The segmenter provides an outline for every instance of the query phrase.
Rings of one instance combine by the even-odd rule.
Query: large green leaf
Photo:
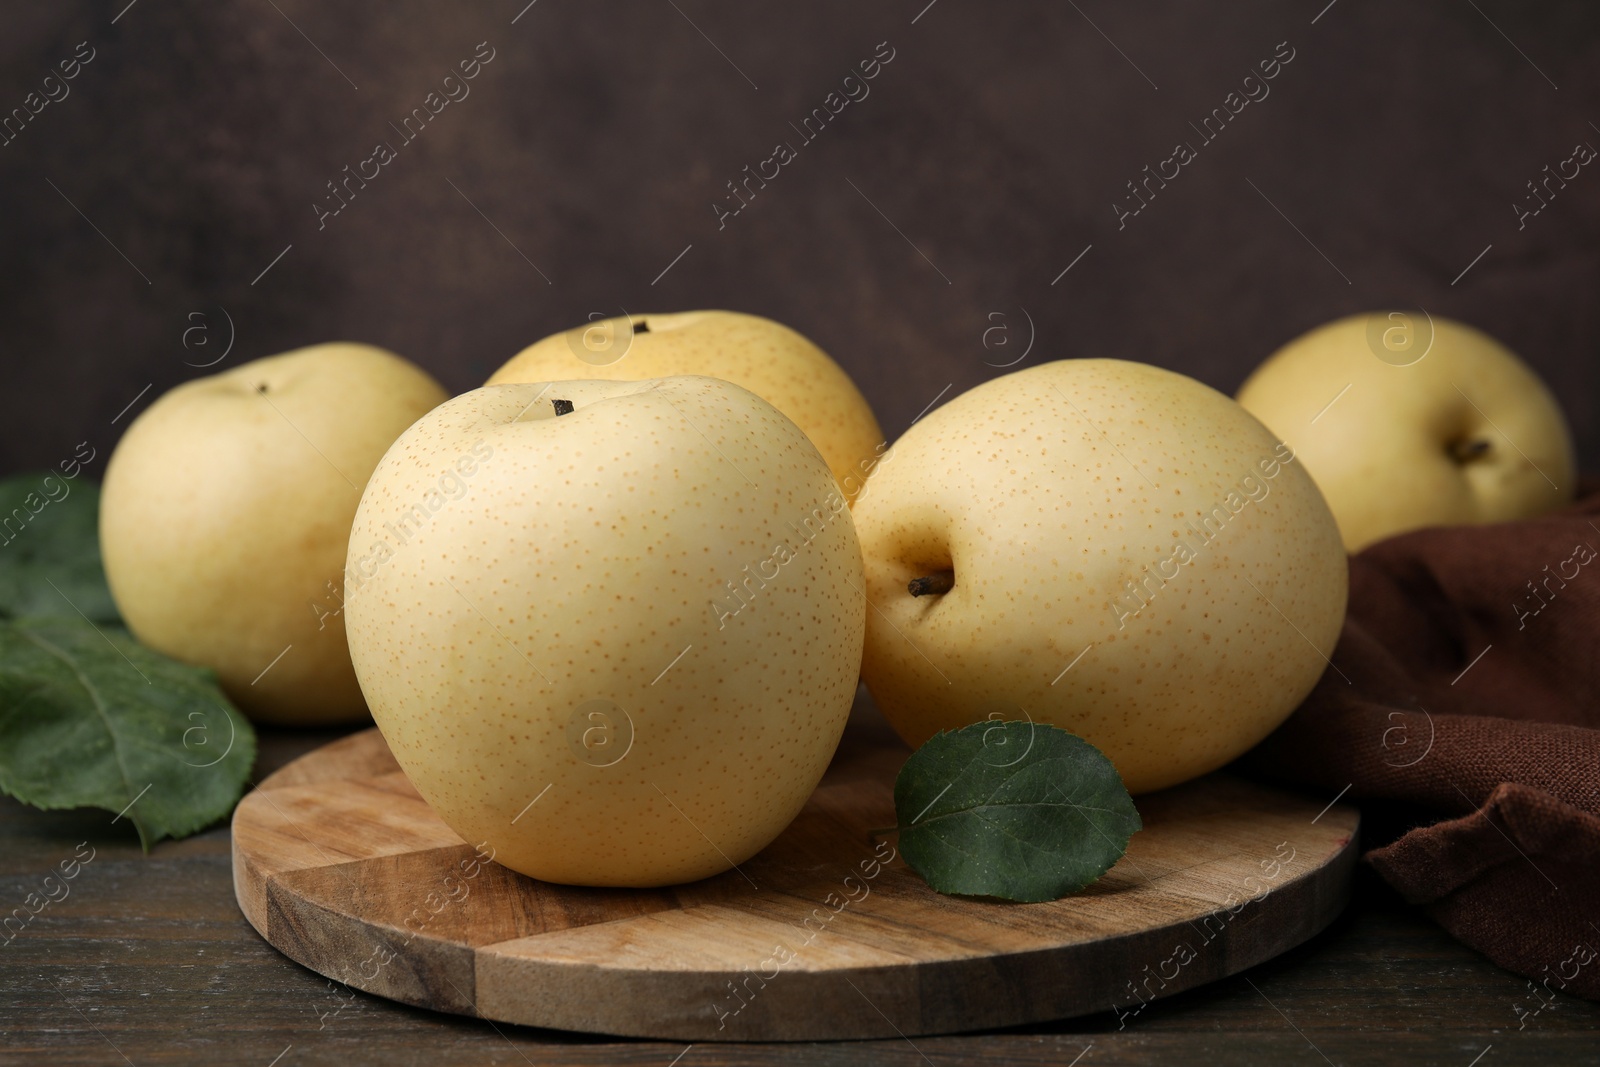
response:
[[[114,622],[119,618],[102,570],[98,538],[99,488],[85,478],[68,479],[51,472],[38,472],[0,480],[0,616],[82,615],[95,621]]]
[[[1060,728],[1028,721],[986,722],[937,734],[908,758],[895,783],[900,852],[937,892],[1034,902],[1053,900],[1079,890],[1103,874],[1121,857],[1132,834],[1141,828],[1141,820],[1114,766],[1095,746]]]
[[[134,822],[146,848],[160,839],[188,835],[227,815],[239,797],[255,757],[255,737],[247,721],[226,699],[208,670],[183,665],[144,648],[119,626],[94,624],[76,617],[0,620],[0,790],[37,808],[99,807]]]

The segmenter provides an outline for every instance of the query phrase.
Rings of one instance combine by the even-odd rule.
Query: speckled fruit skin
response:
[[[578,379],[627,381],[676,375],[707,375],[730,381],[758,394],[801,427],[822,454],[849,502],[858,494],[883,445],[882,432],[868,404],[846,373],[824,352],[800,333],[769,319],[735,312],[713,310],[631,316],[596,321],[546,338],[526,348],[494,373],[487,384]]]
[[[366,479],[386,450],[410,424],[447,397],[433,378],[391,352],[361,344],[332,342],[265,358],[174,387],[135,419],[117,445],[105,475],[100,515],[100,542],[109,585],[124,620],[143,643],[178,660],[213,668],[227,694],[256,721],[284,725],[322,725],[362,720],[367,712],[349,659],[339,599],[348,532]]]
[[[1160,789],[1220,767],[1264,737],[1298,705],[1322,674],[1340,632],[1347,596],[1346,560],[1332,516],[1310,479],[1263,426],[1226,396],[1177,373],[1127,361],[1086,359],[1049,363],[992,380],[954,399],[916,423],[882,460],[853,511],[863,546],[870,603],[863,677],[888,720],[913,747],[937,732],[990,718],[1051,723],[1083,736],[1110,757],[1133,793]],[[912,598],[906,583],[940,568],[955,571],[948,593]]]
[[[1324,494],[1351,553],[1390,536],[1425,526],[1507,521],[1539,515],[1572,502],[1576,486],[1576,465],[1570,434],[1557,401],[1529,367],[1491,337],[1462,323],[1437,317],[1393,327],[1419,334],[1416,344],[1429,340],[1421,331],[1432,329],[1431,346],[1414,362],[1398,366],[1377,357],[1369,341],[1369,321],[1378,318],[1378,335],[1394,320],[1381,312],[1335,320],[1296,338],[1265,361],[1238,390],[1238,401],[1291,444]],[[1466,460],[1452,445],[1479,441],[1487,448]]]
[[[486,386],[445,403],[402,435],[373,474],[351,532],[347,621],[356,669],[378,725],[414,785],[446,822],[470,843],[486,842],[500,863],[546,881],[599,886],[653,886],[704,878],[747,859],[775,838],[803,807],[836,749],[857,685],[866,620],[860,548],[848,510],[821,456],[796,426],[758,396],[722,380],[684,376],[633,383],[582,381]],[[401,525],[403,513],[426,500],[447,471],[459,472],[467,488],[420,520]],[[611,701],[606,719],[588,718],[593,701]],[[555,400],[571,402],[573,411],[557,416]]]

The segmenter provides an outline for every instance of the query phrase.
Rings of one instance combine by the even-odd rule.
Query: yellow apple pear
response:
[[[1293,453],[1231,399],[1185,376],[1143,364],[1101,358],[1048,363],[988,381],[917,421],[875,470],[853,511],[862,544],[870,604],[862,677],[891,724],[914,747],[938,732],[993,718],[1055,724],[1088,740],[1108,755],[1133,793],[1163,788],[1220,767],[1262,739],[1296,707],[1326,668],[1342,625],[1347,593],[1346,561],[1333,517]]]
[[[101,504],[100,537],[106,574],[119,612],[142,643],[182,661],[215,669],[226,693],[257,721],[298,726],[354,721],[367,714],[347,650],[341,607],[341,576],[351,523],[367,478],[387,448],[410,424],[447,397],[437,383],[414,365],[385,350],[360,344],[333,342],[266,358],[178,386],[158,399],[129,426],[108,463]]]
[[[652,886],[704,878],[741,863],[774,839],[805,805],[836,748],[857,687],[865,622],[860,549],[848,507],[823,458],[798,427],[755,393],[710,377],[680,376],[639,382],[571,381],[486,386],[445,402],[400,437],[371,477],[349,536],[347,620],[352,658],[376,722],[412,783],[448,825],[513,869],[542,880],[581,885]]]
[[[1570,503],[1576,490],[1576,468],[1571,436],[1556,399],[1528,366],[1490,336],[1457,321],[1408,312],[1380,312],[1347,317],[1314,329],[1279,349],[1246,380],[1237,394],[1240,403],[1291,444],[1327,500],[1350,552],[1399,533],[1425,526],[1506,521],[1535,516]]]
[[[679,375],[707,375],[736,383],[762,397],[802,428],[822,454],[849,501],[853,501],[885,446],[873,411],[847,374],[824,352],[799,332],[760,316],[713,310],[666,314],[647,314],[599,320],[546,338],[526,348],[494,373],[486,384],[574,379],[631,380]]]

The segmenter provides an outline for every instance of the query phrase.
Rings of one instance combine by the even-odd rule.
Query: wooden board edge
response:
[[[300,897],[274,879],[267,880],[263,935],[274,948],[309,970],[343,986],[418,1007],[476,1017],[473,949],[463,944],[414,933],[401,928],[359,921],[346,914]]]
[[[265,890],[264,877],[258,872],[241,846],[237,834],[232,832],[233,822],[237,817],[237,807],[230,823],[230,843],[232,876],[235,899],[247,922],[270,944],[265,923]]]
[[[1359,857],[1359,814],[1350,834],[1322,863],[1238,907],[1069,949],[1051,948],[898,967],[781,972],[767,980],[750,969],[707,976],[609,969],[592,964],[554,963],[495,954],[493,945],[480,946],[475,955],[477,1015],[502,1022],[587,1033],[698,1042],[858,1040],[957,1033],[1045,1022],[1114,1010],[1125,1023],[1148,1003],[1237,974],[1304,943],[1330,925],[1348,903],[1351,877]],[[811,1005],[806,1013],[784,1013],[763,997],[769,984]],[[1221,932],[1196,951],[1197,930],[1214,926]],[[1109,983],[1084,976],[1100,969],[1118,975]],[[650,1020],[629,1005],[651,1003]],[[1272,937],[1249,937],[1257,926]],[[1187,942],[1189,959],[1175,949]],[[1140,982],[1151,996],[1139,996]]]

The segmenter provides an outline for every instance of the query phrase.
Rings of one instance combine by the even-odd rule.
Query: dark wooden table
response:
[[[0,952],[0,1065],[238,1063],[254,1067],[301,1067],[305,1065],[608,1064],[697,1067],[713,1064],[1081,1064],[1306,1064],[1498,1067],[1507,1064],[1600,1063],[1600,1006],[1560,994],[1521,1029],[1515,1006],[1537,1006],[1526,982],[1455,942],[1363,868],[1347,912],[1313,941],[1247,973],[1152,1005],[1123,1027],[1113,1012],[1003,1032],[861,1043],[742,1045],[655,1043],[515,1027],[418,1010],[338,987],[277,953],[245,922],[233,899],[227,826],[142,853],[130,826],[98,811],[40,812],[0,800],[0,914],[20,905],[85,840],[95,853],[62,900],[51,904]],[[263,730],[258,778],[338,734]]]

